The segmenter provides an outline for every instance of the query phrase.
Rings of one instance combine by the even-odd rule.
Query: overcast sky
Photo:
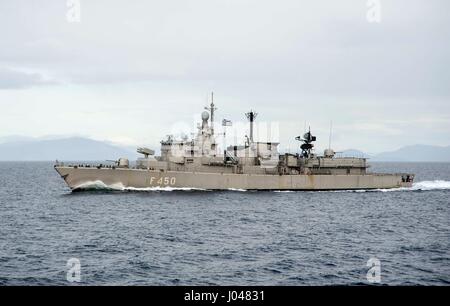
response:
[[[318,136],[319,148],[327,147],[330,121],[333,121],[333,146],[338,150],[355,148],[374,153],[419,143],[450,146],[450,2],[446,0],[381,0],[381,21],[375,24],[367,21],[367,0],[322,1],[202,0],[190,1],[184,0],[146,1],[80,0],[81,8],[80,22],[68,22],[67,0],[0,0],[0,136],[17,135],[39,137],[51,135],[77,135],[129,145],[157,146],[160,139],[183,126],[190,126],[206,104],[208,92],[215,91],[218,119],[227,118],[236,122],[245,120],[244,113],[252,108],[259,112],[258,121],[278,122],[282,149],[295,146],[294,137],[302,133],[306,122]]]

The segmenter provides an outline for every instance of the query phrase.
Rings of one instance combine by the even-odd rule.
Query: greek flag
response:
[[[222,124],[222,126],[232,126],[232,124],[231,120],[223,119]]]

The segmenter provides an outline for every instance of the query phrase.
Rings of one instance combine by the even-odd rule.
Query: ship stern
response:
[[[406,188],[411,188],[413,186],[415,175],[413,174],[402,174],[401,177],[401,187]]]

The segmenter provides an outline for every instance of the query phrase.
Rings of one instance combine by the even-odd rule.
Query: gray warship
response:
[[[214,113],[216,109],[212,98],[210,106],[202,113],[197,135],[191,138],[177,139],[171,135],[161,142],[161,156],[155,156],[155,151],[144,147],[137,148],[137,152],[143,155],[132,165],[127,158],[120,158],[112,164],[67,164],[58,162],[53,166],[73,192],[98,187],[117,189],[150,189],[154,188],[220,190],[275,190],[279,191],[290,190],[318,191],[335,190],[387,189],[413,186],[414,174],[402,173],[389,174],[383,173],[372,173],[368,171],[369,166],[366,158],[340,157],[330,148],[326,149],[323,155],[316,155],[313,144],[317,140],[310,130],[295,139],[300,141],[299,153],[294,154],[288,153],[280,154],[278,150],[279,143],[254,141],[253,134],[256,113],[252,111],[246,113],[250,126],[250,132],[243,145],[223,146],[227,149],[220,152],[214,127]],[[224,119],[221,124],[225,127],[231,122]]]

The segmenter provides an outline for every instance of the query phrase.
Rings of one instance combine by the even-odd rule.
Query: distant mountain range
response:
[[[336,153],[338,157],[353,157],[364,158],[368,158],[372,159],[373,157],[372,155],[365,153],[359,150],[353,149],[349,149],[341,152],[338,152]]]
[[[115,160],[121,157],[127,157],[134,159],[138,154],[127,148],[121,147],[103,142],[81,137],[75,137],[59,139],[40,139],[16,137],[10,137],[6,138],[0,138],[0,160],[5,161],[51,161],[55,160],[76,161],[83,161],[96,160],[100,161],[107,160]]]
[[[443,146],[420,145],[412,145],[403,147],[395,151],[390,152],[386,152],[375,155],[372,159],[375,161],[419,161],[442,162],[450,162],[450,146],[442,147]]]
[[[137,153],[131,148],[119,146],[104,142],[81,137],[38,139],[19,136],[11,136],[7,137],[0,137],[0,161],[51,161],[57,159],[63,161],[115,160],[120,157],[127,157],[133,161],[137,156]],[[346,150],[338,154],[338,156],[357,157],[364,157],[369,158],[373,161],[396,161],[400,162],[417,161],[444,162],[450,162],[450,146],[445,147],[425,145],[414,145],[401,148],[395,151],[376,154],[368,154],[358,150]]]
[[[414,162],[450,162],[450,146],[444,147],[440,146],[422,145],[413,145],[409,146],[406,146],[394,151],[380,153],[378,154],[367,154],[363,152],[356,150],[346,150],[339,154],[339,155],[351,157],[363,157],[371,159],[373,161],[379,161]]]

